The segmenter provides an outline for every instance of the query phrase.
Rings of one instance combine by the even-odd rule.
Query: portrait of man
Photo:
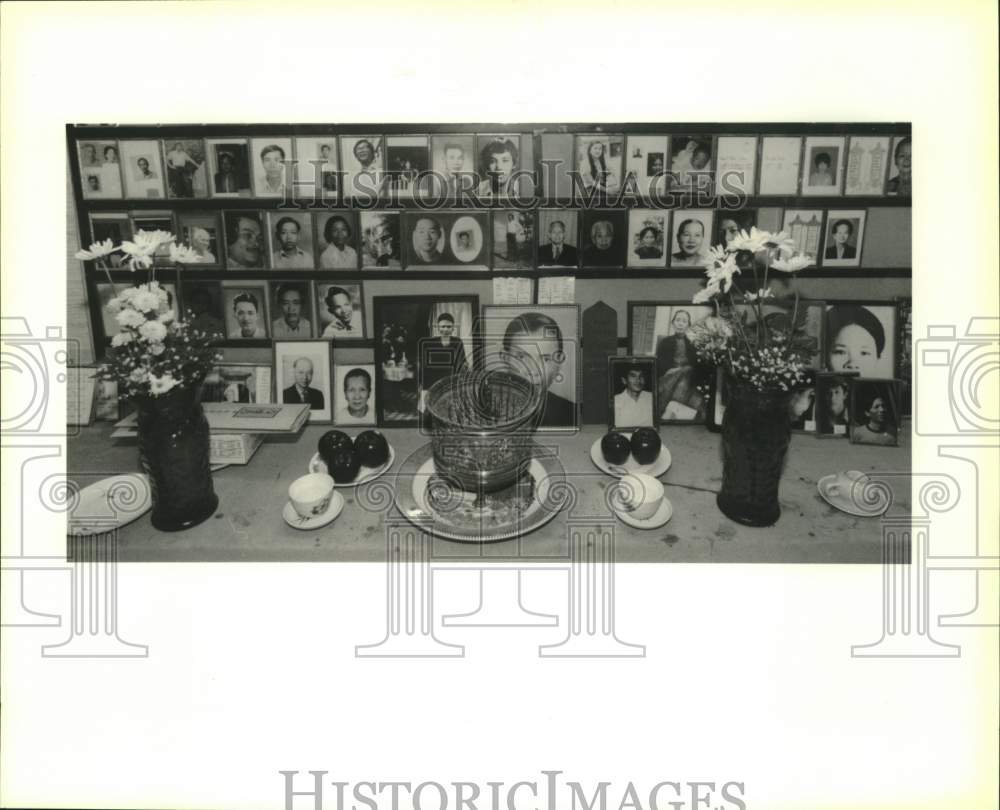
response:
[[[316,186],[324,198],[336,198],[339,188],[337,142],[336,135],[325,137],[298,137],[294,139],[296,163],[295,176],[299,185],[295,194],[304,197],[313,196],[313,191]]]
[[[816,402],[815,411],[817,435],[847,437],[850,424],[850,394],[852,381],[857,375],[819,373],[816,377]]]
[[[413,264],[433,264],[441,262],[444,256],[445,237],[443,227],[437,219],[427,216],[421,216],[415,221],[411,241],[413,252],[411,258]]]
[[[654,427],[656,415],[652,385],[655,375],[654,361],[648,358],[632,357],[625,358],[609,357],[609,392],[612,402],[611,412],[613,416],[611,428],[616,430],[629,429],[645,426]]]
[[[358,269],[358,257],[356,249],[352,245],[355,233],[351,223],[353,219],[353,212],[346,211],[328,216],[323,224],[323,242],[320,246],[320,268],[325,269]]]
[[[384,149],[381,137],[375,136],[347,137],[342,135],[340,140],[345,177],[344,196],[349,197],[356,196],[373,197],[377,194],[384,179]]]
[[[120,142],[121,154],[121,168],[124,169],[126,196],[133,198],[162,198],[164,194],[163,174],[161,169],[159,143],[155,141],[124,140]],[[117,164],[107,164],[117,171]]]
[[[206,402],[255,403],[265,404],[273,401],[271,390],[271,368],[267,365],[243,364],[222,364],[212,370],[206,378],[203,393],[202,400]]]
[[[285,195],[286,175],[286,160],[291,160],[292,154],[291,138],[254,138],[251,142],[251,151],[254,156],[254,186],[256,196],[267,197],[278,197]]]
[[[456,318],[450,311],[442,311],[436,316],[433,335],[420,341],[420,391],[418,409],[421,413],[425,412],[426,396],[428,390],[441,379],[461,373],[469,367],[463,342],[456,333]]]
[[[360,215],[362,239],[362,266],[378,268],[399,268],[401,264],[400,257],[400,226],[399,222],[400,216],[398,212],[362,211]]]
[[[828,211],[826,243],[823,259],[823,266],[858,266],[860,262],[860,249],[866,211]]]
[[[131,222],[127,214],[95,212],[90,215],[91,232],[94,241],[101,242],[110,239],[114,245],[119,245],[125,240],[132,240],[133,234]],[[113,270],[123,267],[126,255],[119,251],[109,255],[106,259]]]
[[[295,358],[292,364],[292,384],[282,390],[282,403],[287,404],[309,404],[311,410],[323,410],[325,406],[325,398],[323,392],[312,387],[314,372],[314,361],[307,356]]]
[[[270,232],[271,242],[271,263],[274,270],[293,269],[313,269],[314,264],[311,249],[311,223],[308,215],[300,214],[288,214],[280,215],[274,211],[268,214],[268,220],[271,226]]]
[[[897,380],[858,380],[852,385],[851,400],[852,425],[850,439],[853,444],[867,444],[883,446],[898,446],[899,402],[899,385]]]
[[[476,187],[474,138],[470,135],[456,134],[458,135],[434,135],[431,140],[432,165],[435,181],[435,193],[439,196],[454,198],[462,191],[468,191]]]
[[[237,340],[263,339],[267,337],[265,303],[266,290],[263,284],[250,286],[245,284],[241,287],[225,287],[224,296],[227,303],[227,338]]]
[[[262,235],[262,225],[257,212],[238,212],[230,211],[225,213],[225,222],[228,245],[227,254],[227,266],[236,269],[259,269],[264,267],[264,255]]]
[[[78,144],[81,175],[84,197],[88,199],[117,198],[122,197],[122,184],[117,146],[115,141],[86,141]]]
[[[325,325],[321,337],[331,339],[364,338],[363,314],[361,308],[361,284],[338,283],[319,286],[321,324]]]
[[[241,140],[221,141],[208,139],[206,146],[209,158],[209,169],[211,173],[213,196],[250,196],[250,180],[247,142]]]
[[[540,211],[540,235],[545,243],[539,245],[537,262],[540,267],[552,266],[559,267],[576,267],[578,263],[578,252],[574,242],[576,234],[576,211]]]
[[[306,282],[286,282],[272,285],[274,310],[278,316],[272,323],[271,331],[274,338],[296,338],[300,339],[313,337],[311,323],[306,314],[312,310]]]
[[[581,257],[581,267],[623,267],[624,263],[627,230],[626,221],[626,211],[585,211],[583,218],[583,233],[585,242]]]
[[[910,136],[904,136],[896,139],[895,145],[893,149],[893,164],[890,170],[890,175],[886,189],[887,195],[912,196],[912,144]]]

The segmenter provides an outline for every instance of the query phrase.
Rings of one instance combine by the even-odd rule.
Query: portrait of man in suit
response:
[[[539,247],[538,256],[538,266],[565,266],[576,267],[579,260],[576,247],[566,242],[566,224],[561,220],[553,220],[548,227],[548,243]]]
[[[831,231],[832,243],[826,249],[824,258],[837,260],[846,259],[855,259],[857,255],[857,248],[848,243],[854,233],[854,225],[849,219],[838,219],[833,225]]]
[[[282,391],[282,404],[309,404],[311,410],[325,410],[325,398],[323,392],[311,387],[314,374],[313,362],[307,357],[299,357],[294,362],[292,366],[293,383]]]

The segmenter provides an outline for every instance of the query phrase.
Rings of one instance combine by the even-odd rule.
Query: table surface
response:
[[[908,473],[910,469],[910,436],[904,430],[899,448],[853,445],[844,439],[819,439],[811,435],[793,434],[781,483],[782,516],[774,527],[750,529],[728,520],[714,503],[722,478],[721,437],[700,426],[663,426],[659,431],[672,456],[672,467],[661,477],[674,514],[662,528],[647,530],[633,529],[614,517],[605,503],[605,491],[616,480],[600,471],[590,459],[590,446],[606,432],[601,426],[586,426],[578,434],[548,434],[535,437],[540,444],[557,452],[568,481],[576,491],[575,502],[542,527],[516,540],[485,544],[434,539],[431,553],[438,559],[499,561],[517,559],[538,561],[567,559],[569,530],[613,525],[615,554],[617,562],[656,562],[877,563],[881,561],[881,519],[854,517],[829,505],[817,492],[817,480],[830,473],[850,469],[876,473]],[[220,504],[214,517],[184,532],[162,533],[152,527],[148,513],[122,528],[118,537],[120,561],[385,561],[390,527],[406,522],[391,502],[378,509],[370,502],[387,489],[365,494],[354,488],[341,489],[347,503],[339,517],[326,527],[309,532],[289,527],[281,517],[289,484],[306,470],[319,438],[329,426],[306,426],[299,435],[267,437],[246,466],[231,466],[213,473]],[[82,487],[113,474],[139,470],[136,441],[110,439],[112,425],[100,422],[68,440],[68,477]],[[395,464],[379,481],[392,486],[404,461],[430,440],[415,429],[387,429],[383,431],[396,452]],[[904,474],[893,482],[894,498],[889,514],[908,515],[910,507],[909,481]]]

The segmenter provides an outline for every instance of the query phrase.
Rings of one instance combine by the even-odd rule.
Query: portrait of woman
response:
[[[323,225],[322,236],[323,240],[320,245],[320,268],[325,269],[358,269],[358,257],[356,249],[352,246],[354,238],[354,230],[352,223],[354,216],[353,212],[345,211],[335,213],[327,217]]]
[[[517,190],[512,183],[513,175],[517,170],[520,151],[517,143],[519,135],[500,135],[498,136],[479,136],[480,149],[478,170],[480,181],[477,191],[478,196],[487,198],[497,196],[517,195]]]
[[[667,259],[666,254],[667,212],[653,209],[632,209],[629,213],[629,229],[627,266],[632,267],[646,267],[665,268]]]
[[[904,136],[896,139],[893,149],[893,163],[890,169],[890,174],[886,189],[888,195],[910,196],[912,192],[911,188],[912,180],[912,144],[910,136]]]
[[[819,137],[806,137],[804,150],[805,158],[802,165],[802,195],[839,195],[844,166],[845,139],[841,137]]]
[[[577,139],[577,170],[582,178],[584,189],[588,191],[610,192],[617,191],[621,182],[621,166],[624,140],[624,136],[587,136],[579,135]]]
[[[825,247],[823,254],[823,267],[858,267],[860,262],[866,215],[866,210],[855,210],[851,211],[827,211],[827,229]]]
[[[628,135],[626,145],[623,178],[633,177],[640,195],[647,196],[666,190],[666,175],[669,138],[665,135]]]
[[[627,243],[627,223],[625,211],[611,210],[584,210],[582,218],[582,234],[584,243],[581,255],[581,267],[623,267],[625,263],[625,254]]]
[[[852,443],[886,446],[898,446],[899,402],[898,380],[859,380],[853,385],[851,395],[851,411],[853,415],[850,439]]]
[[[893,377],[895,372],[895,354],[894,337],[896,333],[896,309],[894,304],[865,304],[849,302],[843,302],[827,306],[825,332],[826,346],[826,363],[828,370],[835,372],[856,372],[862,377]]]
[[[726,246],[738,236],[741,231],[749,231],[756,223],[756,210],[742,209],[737,211],[720,210],[717,215],[715,231],[716,235],[711,244]]]
[[[812,432],[816,431],[815,410],[815,374],[810,371],[807,375],[807,382],[806,386],[795,391],[789,404],[791,429],[800,432]]]
[[[710,233],[711,211],[687,211],[674,211],[673,218],[675,225],[673,248],[671,255],[671,267],[703,267],[709,246],[708,235]]]

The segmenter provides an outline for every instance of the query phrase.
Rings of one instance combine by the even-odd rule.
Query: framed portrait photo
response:
[[[625,177],[633,177],[640,196],[649,197],[666,190],[666,182],[669,153],[669,135],[627,135],[625,149]]]
[[[727,136],[717,136],[715,144],[716,154],[715,176],[716,180],[716,195],[736,195],[741,198],[753,194],[756,182],[758,140],[757,136]]]
[[[404,197],[427,193],[432,189],[428,173],[430,162],[429,137],[425,135],[395,135],[386,137],[386,182],[382,189],[387,193]]]
[[[911,196],[912,176],[912,147],[911,136],[896,136],[892,142],[892,162],[889,168],[889,173],[885,193],[890,196]]]
[[[580,384],[580,306],[572,304],[527,305],[487,305],[482,308],[481,330],[483,347],[482,362],[484,368],[504,368],[531,381],[540,388],[543,399],[536,425],[539,430],[574,430],[578,428],[581,397]]]
[[[226,211],[223,216],[226,246],[226,267],[230,269],[263,269],[266,265],[264,227],[262,212],[250,210]]]
[[[357,270],[359,266],[359,256],[357,248],[357,238],[358,232],[355,212],[346,210],[316,214],[316,254],[319,258],[319,269],[342,270]]]
[[[313,184],[318,187],[321,197],[326,200],[337,199],[339,192],[338,172],[339,168],[339,159],[337,135],[331,135],[323,137],[295,137],[295,153],[296,157],[295,176],[298,182],[304,184]]]
[[[272,366],[249,363],[220,363],[206,376],[202,398],[202,402],[227,402],[257,404],[273,404]]]
[[[400,269],[401,262],[400,213],[394,211],[360,211],[360,224],[362,268],[369,269]]]
[[[714,234],[711,240],[711,246],[726,246],[738,236],[741,231],[749,232],[757,223],[757,209],[741,209],[735,210],[719,209],[716,213]]]
[[[476,136],[476,147],[478,184],[476,188],[476,196],[485,199],[510,196],[529,196],[525,178],[519,177],[518,172],[523,168],[531,168],[526,153],[530,146],[531,136],[522,136],[516,133],[503,133],[499,134],[480,134]]]
[[[840,195],[845,161],[845,137],[805,137],[804,160],[802,166],[801,196],[825,196]]]
[[[809,365],[814,369],[822,369],[824,365],[824,337],[826,301],[800,299],[796,302],[794,298],[775,298],[769,300],[761,306],[765,323],[769,330],[791,335],[793,328],[792,321],[794,317],[796,338],[800,343],[799,349],[809,354]],[[744,309],[747,324],[756,324],[756,310],[751,306],[746,305]]]
[[[797,195],[799,188],[800,171],[802,156],[802,138],[798,136],[763,136],[761,144],[760,176],[758,193],[762,196],[777,195]]]
[[[143,230],[149,232],[160,230],[176,234],[174,212],[167,210],[144,210],[133,212],[131,217],[133,234]],[[161,243],[154,252],[153,257],[157,265],[169,263],[170,243]]]
[[[192,249],[199,257],[199,263],[183,265],[186,269],[216,268],[222,266],[222,253],[220,247],[221,229],[218,214],[212,211],[192,212],[181,211],[178,215],[178,242]]]
[[[339,427],[375,426],[377,422],[375,386],[377,382],[374,364],[346,364],[334,364],[333,374],[334,378],[334,405],[333,424]]]
[[[583,189],[580,193],[588,195],[593,191],[601,193],[616,193],[620,188],[623,175],[623,163],[625,140],[624,135],[600,133],[576,134],[575,149],[575,168],[582,180]]]
[[[816,435],[822,438],[848,438],[850,429],[851,390],[853,381],[857,378],[857,373],[840,373],[820,372],[815,375],[815,404],[814,411],[816,423]]]
[[[250,142],[250,149],[254,194],[258,197],[283,197],[288,179],[288,167],[293,158],[292,141],[290,137],[253,137]]]
[[[901,415],[900,402],[900,385],[898,379],[862,379],[853,380],[851,391],[851,404],[850,409],[851,419],[850,440],[852,444],[867,444],[881,446],[898,446]]]
[[[166,169],[168,197],[183,199],[190,198],[205,198],[209,195],[207,160],[207,155],[204,141],[200,139],[166,139],[161,142],[163,153],[163,163]]]
[[[407,236],[405,241],[407,269],[436,268],[446,267],[479,270],[488,270],[488,214],[484,212],[453,212],[436,210],[427,212],[407,211],[403,220]]]
[[[431,165],[434,175],[433,193],[437,196],[449,198],[457,196],[461,191],[474,189],[478,182],[476,171],[475,137],[470,134],[457,134],[453,135],[431,135]]]
[[[712,230],[713,211],[708,209],[683,209],[672,212],[672,236],[670,248],[670,267],[675,268],[703,268],[708,254]]]
[[[344,183],[343,194],[344,198],[360,197],[374,200],[378,195],[381,185],[384,181],[385,161],[384,141],[381,135],[357,136],[342,135],[340,139],[341,163],[344,173]]]
[[[220,282],[208,280],[192,280],[185,278],[180,282],[184,305],[184,315],[193,328],[206,334],[225,338],[227,334],[224,313],[223,295]]]
[[[331,342],[324,340],[275,340],[273,346],[273,367],[279,404],[308,404],[310,408],[309,423],[328,423],[332,421],[333,404],[331,350]]]
[[[866,216],[866,210],[832,210],[826,212],[826,233],[824,245],[822,265],[826,267],[856,267],[860,266]]]
[[[577,268],[579,261],[578,212],[570,209],[538,209],[538,233],[537,263],[538,267],[564,267]]]
[[[534,252],[536,221],[535,212],[509,209],[492,211],[492,265],[496,268],[530,269],[534,267]]]
[[[684,193],[693,193],[699,189],[711,192],[714,187],[713,156],[713,136],[704,134],[673,135],[671,146],[670,180],[672,189]]]
[[[83,195],[85,199],[100,199],[121,198],[123,194],[118,141],[112,140],[86,140],[77,142],[77,147]]]
[[[890,138],[886,137],[851,136],[849,142],[844,192],[845,196],[858,195],[882,195],[891,155],[890,148]]]
[[[123,212],[108,213],[96,212],[89,215],[90,221],[92,242],[103,242],[109,238],[115,245],[120,245],[123,241],[132,239],[133,234],[131,221],[128,215]],[[126,255],[119,250],[106,257],[109,266],[113,269],[119,269],[125,266]]]
[[[319,336],[325,339],[331,339],[339,343],[346,341],[359,341],[365,338],[365,316],[363,286],[360,281],[354,282],[316,282],[316,303],[318,314]]]
[[[270,332],[272,339],[310,339],[318,336],[314,328],[315,320],[311,282],[300,280],[269,281],[269,288],[272,318]]]
[[[789,405],[791,418],[790,425],[793,432],[814,434],[817,428],[816,417],[816,377],[818,372],[809,369],[805,374],[806,378],[804,386],[795,390]]]
[[[665,268],[667,264],[669,216],[667,211],[659,209],[644,209],[634,208],[629,211],[629,221],[627,251],[627,266],[631,268]]]
[[[309,213],[280,210],[267,212],[267,225],[270,265],[273,270],[313,270],[315,265],[313,241],[312,218]]]
[[[794,244],[796,253],[803,253],[812,261],[817,263],[822,242],[823,230],[823,210],[785,209],[782,230],[788,233]]]
[[[246,281],[223,281],[222,292],[226,339],[231,342],[260,341],[268,338],[269,313],[268,309],[269,293],[266,282]]]
[[[656,427],[658,411],[656,401],[656,388],[655,383],[657,379],[655,358],[644,356],[608,357],[608,398],[609,430],[630,430],[640,427]]]
[[[825,365],[827,370],[840,373],[857,372],[861,378],[896,378],[896,354],[897,312],[895,302],[842,301],[828,302],[824,330],[826,349]]]
[[[249,146],[246,139],[240,138],[205,139],[211,197],[251,197]]]
[[[689,328],[714,313],[710,305],[694,305],[687,301],[673,301],[651,302],[628,301],[629,349],[632,355],[654,357],[656,362],[656,397],[659,421],[683,424],[705,423],[708,400],[705,392],[711,380],[711,370],[698,364],[694,347],[687,335]]]
[[[587,209],[582,212],[582,242],[583,246],[580,259],[580,267],[605,268],[624,268],[628,237],[627,210],[597,210]]]
[[[163,172],[158,141],[150,140],[126,140],[120,142],[122,170],[124,175],[126,196],[130,198],[145,199],[160,199],[165,196]]]

